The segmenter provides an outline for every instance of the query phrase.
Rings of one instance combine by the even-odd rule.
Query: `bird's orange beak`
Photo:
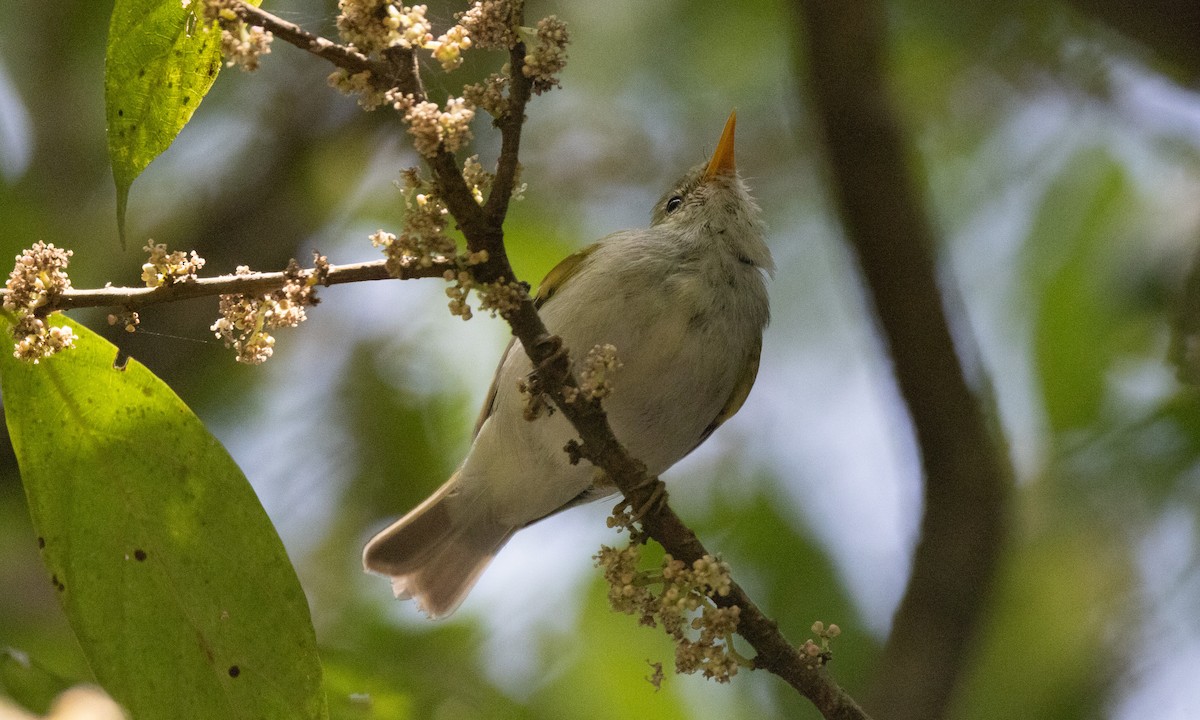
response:
[[[736,172],[734,149],[734,141],[736,121],[736,110],[731,112],[715,151],[703,175],[703,180],[707,181],[721,174],[732,174]]]

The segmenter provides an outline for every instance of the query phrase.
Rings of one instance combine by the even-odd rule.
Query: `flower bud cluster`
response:
[[[506,318],[516,311],[520,304],[527,296],[526,288],[523,284],[500,278],[497,282],[479,283],[465,266],[457,270],[447,270],[444,274],[445,279],[453,284],[444,291],[450,299],[449,306],[451,313],[469,321],[473,316],[473,311],[468,301],[469,292],[474,289],[479,298],[479,309],[493,316],[499,315]],[[464,266],[486,261],[486,252],[482,252],[483,260],[472,261],[472,256],[461,258],[459,262]]]
[[[537,41],[533,49],[525,56],[522,74],[531,80],[533,93],[540,94],[561,86],[558,75],[565,67],[567,59],[566,48],[570,39],[566,24],[555,16],[551,15],[539,21],[537,25]]]
[[[404,270],[411,267],[430,267],[436,262],[443,262],[456,255],[458,245],[446,233],[449,217],[449,212],[433,184],[422,176],[417,168],[409,168],[403,172],[403,195],[406,213],[400,236],[381,230],[371,236],[372,244],[383,249],[388,270],[394,276],[401,276]]]
[[[474,46],[481,49],[498,50],[507,50],[514,46],[520,38],[515,31],[523,2],[510,0],[482,0],[474,3],[470,9],[456,16],[458,23],[474,41]]]
[[[423,5],[408,7],[396,4],[390,0],[339,0],[340,13],[337,19],[337,26],[341,37],[360,52],[370,55],[391,47],[413,48],[422,46],[433,39],[431,22],[425,18],[427,7]]]
[[[729,595],[732,585],[728,564],[708,554],[690,566],[665,554],[659,572],[640,569],[641,543],[632,542],[622,550],[603,545],[594,559],[598,567],[602,568],[609,588],[608,598],[613,610],[639,616],[639,624],[655,627],[660,625],[676,644],[675,666],[678,673],[701,673],[707,678],[726,683],[747,661],[733,649],[732,640],[740,619],[740,607],[716,607],[711,598]]]
[[[74,345],[75,335],[69,326],[50,326],[40,312],[42,308],[72,286],[66,272],[72,252],[40,241],[16,256],[16,263],[6,283],[8,292],[3,301],[4,308],[16,316],[11,332],[15,340],[14,357],[36,364],[41,360]]]
[[[201,0],[201,12],[206,24],[217,23],[221,32],[221,49],[228,68],[237,65],[244,71],[250,72],[258,69],[261,55],[270,54],[270,44],[273,39],[273,34],[259,26],[248,25],[238,17],[230,0]]]
[[[588,400],[599,401],[609,396],[614,388],[614,376],[622,364],[618,359],[616,346],[609,344],[595,346],[589,350],[583,361],[579,373],[579,392]]]
[[[831,657],[831,641],[842,634],[839,625],[831,623],[827,627],[822,621],[818,620],[813,623],[811,629],[818,641],[807,639],[801,648],[801,652],[807,659],[807,668],[813,669],[826,663]]]
[[[175,251],[168,253],[166,243],[154,244],[150,242],[143,249],[149,253],[148,261],[142,266],[141,280],[150,288],[195,280],[198,272],[206,263],[194,250],[190,254],[190,258],[184,251]]]
[[[131,333],[135,332],[140,323],[140,317],[137,311],[128,310],[118,313],[110,313],[107,317],[107,321],[110,326],[120,326],[127,332]]]
[[[492,50],[518,48],[520,41],[519,23],[523,0],[480,0],[456,17],[457,23],[435,38],[425,5],[405,6],[393,0],[339,0],[338,30],[343,40],[356,50],[375,58],[390,48],[428,51],[447,73],[461,67],[465,51],[475,48]],[[499,72],[478,83],[465,86],[460,97],[451,97],[443,104],[402,92],[366,71],[353,73],[341,68],[329,75],[329,83],[343,93],[359,95],[359,104],[369,111],[388,104],[403,114],[418,153],[430,158],[442,149],[454,153],[471,139],[470,124],[478,106],[497,119],[507,116],[509,101],[507,95],[513,70],[507,63]],[[532,93],[540,94],[560,85],[558,75],[566,65],[567,25],[553,15],[538,22],[535,42],[523,59],[521,73],[530,80]]]
[[[270,45],[273,40],[273,34],[259,26],[253,26],[240,21],[227,27],[222,26],[221,47],[223,56],[226,60],[226,67],[239,66],[244,72],[254,72],[260,67],[260,57],[270,53]]]
[[[499,119],[507,115],[509,107],[507,92],[510,78],[507,74],[503,73],[492,73],[481,82],[464,86],[463,91],[463,98],[473,105],[486,111],[495,119]]]
[[[394,108],[402,113],[417,152],[426,157],[434,157],[442,147],[453,154],[472,139],[470,124],[475,114],[474,106],[464,98],[452,97],[447,100],[444,109],[436,103],[428,101],[416,102],[413,96],[389,92],[385,94],[391,101]]]
[[[306,319],[305,307],[317,303],[314,290],[317,279],[316,273],[305,276],[293,259],[288,268],[289,279],[279,291],[256,297],[243,294],[226,294],[220,296],[220,311],[222,316],[209,329],[228,346],[236,349],[238,362],[249,364],[261,364],[272,356],[275,339],[268,331],[283,327],[294,327]],[[239,276],[252,274],[248,266],[239,266],[236,271]]]

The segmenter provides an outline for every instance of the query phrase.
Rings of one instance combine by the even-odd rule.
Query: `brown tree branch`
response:
[[[289,279],[297,276],[280,271],[217,276],[177,281],[157,287],[109,287],[90,289],[71,289],[50,296],[47,303],[39,308],[39,312],[63,311],[91,307],[119,307],[132,310],[153,305],[204,297],[214,297],[225,294],[265,295],[281,289]],[[336,266],[330,264],[327,270],[301,269],[298,277],[305,279],[320,271],[319,282],[327,286],[376,280],[395,279],[385,267],[384,260]],[[403,269],[402,278],[442,277],[447,270],[458,270],[454,261],[440,261],[427,267],[415,266]],[[8,290],[0,288],[0,299],[8,294]]]
[[[370,58],[347,46],[341,45],[321,36],[317,35],[245,2],[231,2],[228,6],[245,23],[263,28],[282,40],[352,73],[370,72],[377,77],[386,78],[392,76],[392,70],[386,62]]]
[[[908,164],[909,156],[886,85],[885,8],[879,0],[803,0],[796,5],[807,34],[807,71],[814,107],[824,136],[834,194],[848,241],[856,252],[882,334],[892,357],[894,376],[910,414],[925,475],[925,512],[907,591],[895,617],[869,705],[880,717],[925,720],[941,716],[962,673],[983,617],[1005,533],[1011,472],[960,367],[939,291],[933,255],[935,235],[924,212],[924,204]]]

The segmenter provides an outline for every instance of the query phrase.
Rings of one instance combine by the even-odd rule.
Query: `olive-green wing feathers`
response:
[[[535,307],[539,309],[573,276],[578,272],[586,258],[597,248],[599,244],[592,244],[565,258],[549,271],[540,285],[534,300]],[[498,369],[482,407],[474,429],[472,437],[477,436],[482,425],[492,412],[497,390]],[[514,345],[515,337],[508,345],[501,357],[501,366]]]
[[[599,247],[599,243],[594,243],[565,258],[549,271],[540,285],[535,300],[535,306],[540,309],[554,294],[564,286],[566,282],[578,272],[583,265],[585,260]]]

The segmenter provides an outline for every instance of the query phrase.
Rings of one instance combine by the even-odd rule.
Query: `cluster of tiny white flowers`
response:
[[[399,237],[392,233],[381,230],[371,236],[372,245],[383,249],[389,274],[400,277],[405,269],[416,266],[428,267],[454,256],[457,250],[456,242],[445,234],[450,214],[433,185],[415,168],[409,168],[403,172],[403,194],[406,212],[403,226]]]
[[[182,251],[167,252],[166,243],[155,244],[150,241],[143,249],[149,253],[149,259],[142,267],[141,279],[150,289],[179,282],[194,281],[199,270],[204,266],[205,262],[194,250],[189,255]]]
[[[640,568],[640,543],[632,542],[622,550],[603,545],[594,559],[603,570],[608,586],[608,598],[613,610],[639,616],[639,624],[654,627],[660,625],[676,644],[676,673],[702,672],[706,678],[727,682],[747,661],[733,649],[732,640],[740,619],[740,607],[719,608],[712,601],[713,597],[729,595],[732,587],[728,564],[708,554],[695,561],[690,567],[666,554],[658,573]],[[698,638],[689,637],[689,631],[698,631]]]
[[[14,357],[36,364],[41,360],[74,345],[75,335],[69,326],[50,326],[37,312],[55,297],[70,289],[71,284],[66,272],[72,252],[40,241],[16,256],[16,263],[6,283],[7,291],[2,306],[17,317],[11,331],[15,340]]]
[[[508,318],[517,311],[522,301],[527,298],[526,286],[520,282],[508,281],[502,277],[497,282],[476,284],[476,291],[479,298],[479,310],[489,312],[493,317],[498,314],[503,318]]]
[[[253,72],[259,68],[261,55],[270,54],[270,45],[273,39],[273,34],[259,26],[248,25],[243,22],[238,22],[233,27],[222,27],[221,47],[223,56],[226,60],[226,67],[237,65],[244,71]]]
[[[618,359],[616,346],[609,344],[595,346],[589,350],[583,361],[579,373],[579,390],[586,399],[599,401],[610,395],[614,387],[614,376],[622,364]]]
[[[424,157],[433,157],[442,148],[451,153],[455,152],[471,140],[472,136],[470,125],[475,113],[474,106],[464,98],[454,97],[447,99],[444,109],[436,103],[428,101],[416,102],[412,95],[393,94],[392,99],[393,108],[404,114],[404,119],[409,127],[408,131],[413,139],[414,148]]]
[[[358,104],[365,110],[371,111],[391,102],[389,94],[377,87],[373,80],[373,74],[369,71],[351,73],[343,68],[339,68],[328,76],[328,84],[344,95],[357,95]]]
[[[464,160],[463,177],[475,200],[478,204],[483,205],[486,195],[490,190],[495,178],[494,174],[484,170],[482,165],[479,161],[478,155],[473,155]]]
[[[337,27],[342,38],[356,49],[367,55],[395,46],[407,48],[420,47],[432,39],[432,25],[425,15],[427,7],[423,5],[408,7],[402,5],[398,6],[390,0],[339,0],[340,13],[337,19]]]
[[[249,364],[261,364],[272,356],[275,338],[267,331],[284,327],[294,327],[306,319],[305,307],[317,303],[314,294],[315,274],[306,277],[302,275],[297,264],[293,260],[288,269],[291,276],[279,291],[256,297],[240,294],[220,295],[220,311],[222,316],[209,329],[228,346],[236,349],[238,362]],[[235,272],[239,275],[252,274],[248,266],[239,266]]]
[[[15,358],[35,364],[63,350],[74,347],[76,337],[70,326],[49,326],[44,319],[31,314],[22,316],[13,327],[12,333],[16,341],[13,354]]]
[[[569,42],[569,34],[566,24],[555,16],[551,15],[539,21],[537,25],[537,42],[533,49],[525,56],[522,71],[525,77],[530,78],[533,92],[538,95],[560,86],[558,75],[565,67],[567,59],[566,48]]]
[[[443,70],[449,72],[460,66],[463,61],[462,53],[471,47],[472,40],[467,30],[461,25],[455,25],[444,34],[426,44],[425,49],[430,50],[433,56],[442,66]]]
[[[483,0],[475,3],[471,8],[457,16],[458,22],[474,40],[474,45],[482,49],[510,49],[519,39],[515,31],[517,10],[520,3],[509,0]]]
[[[248,25],[237,16],[232,0],[202,0],[201,13],[206,23],[217,23],[221,32],[221,49],[228,68],[236,64],[244,71],[253,71],[258,69],[261,55],[270,54],[270,44],[273,39],[273,34],[261,27]]]
[[[479,309],[495,316],[509,317],[527,296],[525,285],[500,278],[497,282],[485,283],[478,282],[466,267],[486,261],[486,250],[459,258],[460,270],[446,270],[443,277],[453,285],[446,288],[446,295],[450,298],[449,307],[451,314],[460,317],[465,321],[473,318],[473,311],[468,301],[470,291],[475,290],[479,298]]]
[[[507,92],[510,80],[507,74],[501,73],[492,73],[481,82],[464,86],[463,91],[463,97],[475,106],[484,110],[497,119],[504,117],[508,113],[509,103]]]

